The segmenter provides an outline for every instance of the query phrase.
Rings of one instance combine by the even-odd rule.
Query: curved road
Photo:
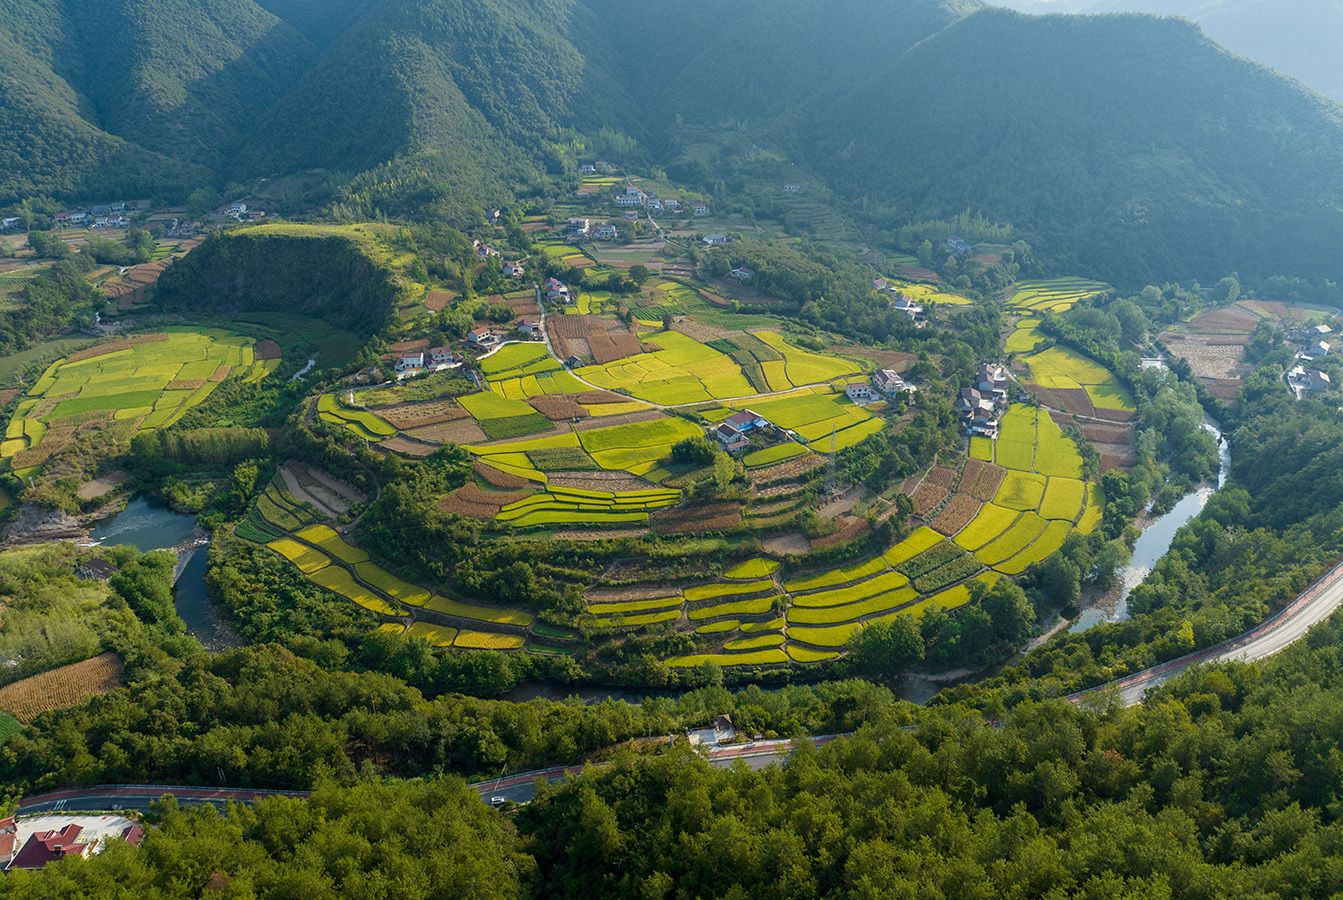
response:
[[[1343,563],[1338,564],[1281,611],[1250,630],[1230,640],[1068,697],[1074,703],[1095,696],[1117,695],[1123,706],[1139,704],[1146,692],[1200,663],[1228,661],[1253,662],[1280,652],[1343,606]],[[250,802],[269,796],[308,797],[308,791],[249,789],[220,789],[186,786],[150,785],[101,785],[57,791],[23,798],[17,812],[26,815],[55,812],[134,810],[147,811],[151,804],[165,794],[172,794],[183,804]],[[497,799],[524,804],[534,797],[538,779],[552,783],[583,770],[583,766],[568,766],[519,773],[471,785],[488,803]],[[727,767],[739,759],[755,769],[783,760],[793,751],[793,740],[779,739],[705,749],[712,765]],[[810,739],[815,746],[822,745],[844,735],[821,735]]]
[[[1267,658],[1305,636],[1310,628],[1326,619],[1343,604],[1343,562],[1334,567],[1285,608],[1248,631],[1224,642],[1150,668],[1118,680],[1071,695],[1068,699],[1076,702],[1097,694],[1117,694],[1123,705],[1134,705],[1140,702],[1147,691],[1166,682],[1191,667],[1200,663],[1229,661],[1250,662]]]

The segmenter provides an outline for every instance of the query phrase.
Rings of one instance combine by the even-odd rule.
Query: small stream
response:
[[[90,531],[90,538],[94,544],[131,545],[144,552],[155,550],[170,550],[178,556],[174,590],[175,606],[190,633],[212,652],[242,646],[242,639],[210,600],[205,583],[209,539],[197,527],[193,516],[177,513],[165,507],[151,504],[141,496],[130,501],[125,510],[100,523]]]
[[[1101,624],[1123,621],[1129,618],[1127,600],[1134,588],[1141,584],[1168,550],[1177,531],[1201,512],[1213,494],[1225,484],[1231,465],[1230,448],[1216,424],[1209,420],[1203,425],[1218,441],[1220,462],[1216,488],[1206,484],[1199,486],[1185,496],[1169,511],[1145,528],[1135,543],[1130,560],[1120,572],[1121,589],[1117,602],[1112,606],[1108,603],[1085,609],[1068,631],[1081,632]]]

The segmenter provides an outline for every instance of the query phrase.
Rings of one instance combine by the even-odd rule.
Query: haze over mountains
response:
[[[1098,18],[1029,17],[963,0],[884,0],[634,3],[622,0],[115,0],[98,4],[35,0],[0,0],[0,203],[35,195],[163,195],[316,169],[338,174],[348,215],[471,217],[473,209],[528,194],[592,154],[644,165],[672,165],[683,153],[682,126],[729,127],[785,154],[883,226],[974,209],[1011,224],[1074,269],[1132,284],[1157,277],[1343,276],[1343,111],[1285,79],[1226,53],[1187,22],[1127,16]]]
[[[1198,23],[1209,36],[1230,50],[1278,69],[1336,100],[1343,102],[1343,63],[1337,51],[1343,39],[1343,4],[1333,0],[990,0],[996,5],[1032,13],[1109,13],[1132,12],[1186,17]]]

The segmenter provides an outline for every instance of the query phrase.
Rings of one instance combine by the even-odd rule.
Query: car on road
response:
[[[490,798],[489,802],[492,807],[499,807],[504,805],[508,800],[502,795],[495,795]]]

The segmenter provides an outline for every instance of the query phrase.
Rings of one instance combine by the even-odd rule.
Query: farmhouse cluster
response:
[[[87,816],[42,816],[19,818],[11,817],[0,820],[0,858],[6,871],[40,869],[51,863],[69,857],[86,857],[100,853],[112,840],[120,840],[137,847],[146,835],[144,826],[123,816]]]
[[[962,389],[956,408],[969,435],[994,439],[998,438],[1000,415],[1007,409],[1008,399],[1007,389],[1009,378],[1005,366],[995,363],[983,363],[980,367],[973,386]]]

